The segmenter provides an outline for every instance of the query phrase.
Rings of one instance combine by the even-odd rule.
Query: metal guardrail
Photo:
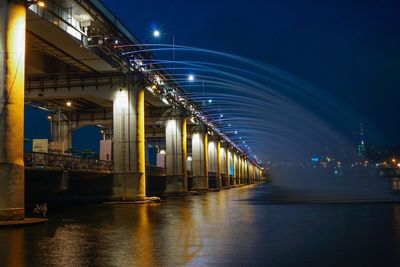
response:
[[[97,159],[75,157],[64,155],[44,153],[30,152],[25,152],[24,157],[25,167],[31,168],[42,169],[61,169],[65,170],[86,171],[112,171],[112,161],[105,161]]]
[[[165,176],[166,174],[166,169],[164,168],[158,167],[156,166],[146,165],[146,175],[155,176]]]
[[[96,159],[76,157],[65,155],[45,153],[31,152],[25,152],[24,157],[25,167],[29,168],[42,169],[57,169],[77,171],[105,171],[112,172],[112,161],[105,161]],[[166,169],[161,167],[146,165],[146,175],[155,176],[166,176]],[[188,169],[188,176],[192,176],[192,172]]]

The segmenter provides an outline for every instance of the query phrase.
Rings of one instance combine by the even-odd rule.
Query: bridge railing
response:
[[[155,176],[165,176],[166,174],[166,169],[161,167],[154,166],[148,165],[146,165],[146,175]]]
[[[112,171],[112,161],[105,161],[97,159],[85,158],[74,157],[66,155],[52,154],[47,153],[29,152],[25,152],[24,157],[25,167],[31,168],[44,169],[61,169],[65,170],[86,171]]]

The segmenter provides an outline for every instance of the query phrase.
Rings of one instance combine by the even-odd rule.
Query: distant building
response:
[[[361,121],[360,128],[360,138],[359,143],[357,147],[357,152],[359,157],[361,158],[365,158],[366,154],[366,136],[365,131],[363,125],[363,124]]]

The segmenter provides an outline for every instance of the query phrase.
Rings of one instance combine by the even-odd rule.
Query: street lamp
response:
[[[188,79],[190,82],[194,81],[194,76],[193,75],[189,75],[188,78]]]
[[[161,34],[159,30],[158,31],[157,29],[153,31],[153,35],[155,38],[159,38]]]

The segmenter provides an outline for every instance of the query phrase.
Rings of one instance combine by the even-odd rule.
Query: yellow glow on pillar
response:
[[[226,149],[226,159],[225,163],[226,169],[227,183],[227,187],[230,187],[230,151],[228,146]]]
[[[206,132],[204,135],[204,165],[205,177],[207,177],[206,181],[207,189],[208,187],[208,169],[209,171],[208,164],[208,135]]]
[[[235,153],[233,151],[233,185],[236,185],[237,167],[237,157]]]
[[[221,178],[221,144],[218,140],[217,145],[217,177],[220,178]]]
[[[24,135],[24,107],[25,63],[26,7],[24,1],[1,1],[1,10],[0,23],[2,27],[0,41],[0,66],[1,72],[0,101],[3,106],[0,128],[0,220],[20,220],[24,219],[24,162],[23,157]]]
[[[139,183],[139,189],[140,193],[139,198],[146,198],[146,184],[145,161],[145,125],[144,102],[144,89],[142,88],[138,90],[137,101],[137,139],[138,145],[137,143],[138,155],[138,172],[140,176]]]
[[[7,35],[7,66],[3,66],[7,69],[7,87],[9,96],[7,105],[9,109],[8,115],[3,118],[7,120],[8,130],[8,135],[13,138],[7,139],[6,149],[8,156],[7,162],[22,166],[24,165],[23,157],[24,119],[24,94],[25,72],[25,47],[26,25],[26,10],[23,3],[10,3],[9,7]]]
[[[187,120],[186,118],[182,118],[182,128],[181,132],[182,148],[182,161],[184,180],[184,189],[186,190],[188,189],[187,176],[187,159],[188,161],[187,152]]]

